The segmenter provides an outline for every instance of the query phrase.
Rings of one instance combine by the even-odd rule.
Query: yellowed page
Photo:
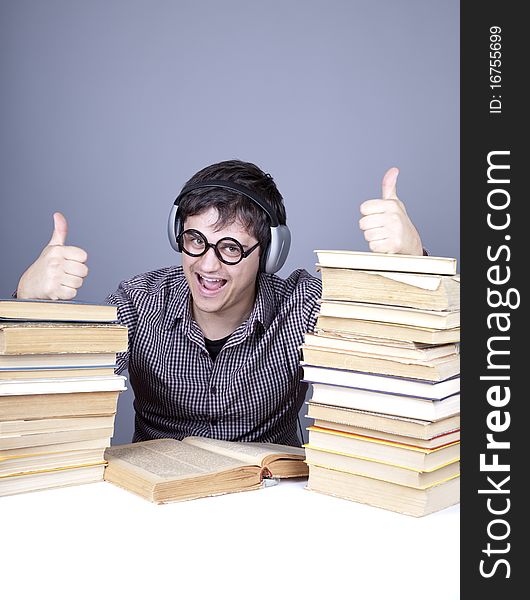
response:
[[[122,462],[127,463],[128,469],[155,483],[184,479],[227,471],[250,464],[257,464],[242,461],[173,439],[149,440],[141,443],[112,446],[106,450],[105,455],[106,460],[117,463]]]
[[[303,448],[296,447],[285,445],[268,443],[248,442],[238,442],[219,440],[201,437],[191,436],[183,440],[186,444],[195,446],[234,458],[251,465],[263,465],[265,460],[272,455],[297,455],[302,457],[306,456]]]

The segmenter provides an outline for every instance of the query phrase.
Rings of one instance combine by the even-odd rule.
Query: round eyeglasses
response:
[[[225,237],[219,240],[214,244],[209,242],[203,233],[194,229],[190,229],[183,231],[177,238],[177,240],[180,250],[192,257],[198,257],[204,255],[211,248],[213,248],[218,259],[225,264],[232,265],[238,264],[242,260],[247,257],[259,246],[259,242],[245,251],[240,242],[233,238],[229,237]]]

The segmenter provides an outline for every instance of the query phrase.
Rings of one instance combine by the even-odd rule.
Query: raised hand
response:
[[[403,203],[397,196],[397,178],[400,170],[393,166],[385,174],[382,181],[382,198],[369,200],[362,203],[360,209],[362,216],[359,222],[360,229],[364,232],[364,236],[369,245],[371,251],[377,252],[419,255],[423,255],[423,248],[420,236],[410,219]]]
[[[57,211],[53,216],[54,220],[54,229],[50,240],[37,259],[23,274],[18,284],[17,293],[17,298],[28,299],[70,300],[75,297],[79,288],[83,285],[84,279],[88,273],[88,269],[86,265],[87,253],[79,247],[65,245],[68,231],[68,225],[64,216]]]

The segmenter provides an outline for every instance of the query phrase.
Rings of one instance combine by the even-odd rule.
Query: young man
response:
[[[117,373],[128,367],[130,382],[135,394],[135,441],[164,437],[204,436],[231,440],[262,441],[299,445],[295,425],[306,387],[301,384],[300,347],[305,333],[314,328],[321,291],[321,281],[303,270],[296,270],[284,280],[274,274],[284,263],[290,240],[283,200],[272,178],[252,163],[232,160],[211,165],[191,177],[176,200],[167,225],[172,246],[182,254],[182,264],[142,274],[121,283],[117,291],[108,297],[108,302],[117,305],[119,321],[129,328],[129,350],[119,357]],[[86,251],[66,245],[67,222],[59,212],[54,214],[55,229],[48,245],[21,278],[16,295],[20,298],[74,299],[88,272]],[[423,252],[421,240],[396,194],[397,169],[390,169],[383,179],[382,198],[362,203],[360,226],[373,251],[418,254]]]

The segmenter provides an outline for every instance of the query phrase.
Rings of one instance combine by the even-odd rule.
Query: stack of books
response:
[[[415,516],[422,516],[457,503],[459,499],[460,452],[460,278],[456,271],[456,258],[340,251],[316,251],[323,289],[315,332],[306,334],[302,348],[304,380],[312,384],[307,416],[314,420],[305,447],[309,470],[308,489],[330,494]]]
[[[104,453],[112,437],[119,393],[125,389],[125,378],[114,374],[117,353],[127,350],[127,328],[116,323],[117,309],[113,306],[67,302],[12,300],[0,300],[0,496],[54,487],[102,481],[106,462]]]

